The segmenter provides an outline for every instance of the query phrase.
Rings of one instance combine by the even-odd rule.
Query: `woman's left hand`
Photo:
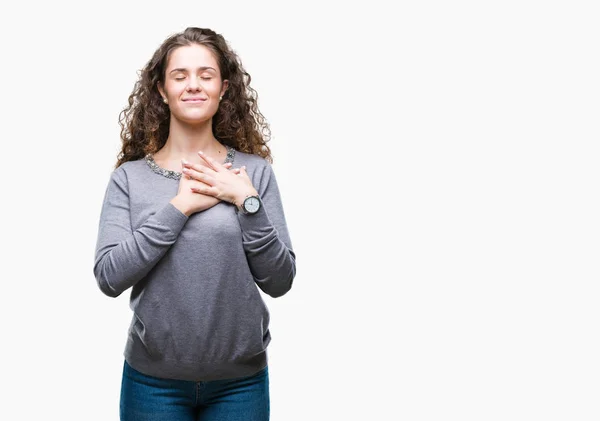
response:
[[[203,159],[203,164],[194,164],[187,162],[183,164],[183,173],[202,183],[199,187],[192,188],[199,193],[212,196],[239,206],[247,196],[258,194],[251,181],[244,166],[239,169],[229,170],[222,164],[207,156],[201,152],[197,153]]]

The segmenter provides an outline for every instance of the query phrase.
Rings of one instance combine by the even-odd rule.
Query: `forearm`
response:
[[[94,267],[94,272],[98,285],[102,292],[111,297],[116,297],[145,277],[148,272],[158,263],[176,240],[187,219],[186,215],[169,203],[146,221],[143,225],[133,232],[123,235],[122,230],[115,228],[110,224],[101,224],[99,234]]]
[[[257,284],[262,291],[275,298],[283,295],[291,289],[296,270],[295,254],[292,249],[286,229],[279,233],[270,219],[264,206],[255,215],[246,215],[239,212],[238,217],[242,231],[243,245],[251,271]]]

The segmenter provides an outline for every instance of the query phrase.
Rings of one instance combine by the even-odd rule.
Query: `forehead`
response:
[[[219,69],[217,60],[211,50],[202,45],[192,44],[192,45],[179,47],[172,51],[167,64],[167,72],[175,68],[185,68],[210,67],[218,70]]]

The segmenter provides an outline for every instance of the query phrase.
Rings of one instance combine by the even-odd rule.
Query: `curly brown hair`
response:
[[[251,77],[245,70],[238,55],[231,49],[222,35],[206,28],[189,27],[182,32],[175,34],[166,39],[141,71],[133,90],[128,99],[128,105],[119,115],[121,130],[122,147],[115,168],[126,162],[143,158],[147,154],[154,154],[165,145],[169,133],[170,121],[170,112],[158,90],[159,83],[164,84],[167,65],[171,53],[178,47],[196,44],[202,45],[210,49],[217,59],[222,80],[228,79],[229,84],[217,111],[212,120],[213,135],[223,144],[230,146],[239,151],[258,155],[272,162],[271,151],[267,144],[271,135],[269,125],[258,108],[258,94],[250,85]]]

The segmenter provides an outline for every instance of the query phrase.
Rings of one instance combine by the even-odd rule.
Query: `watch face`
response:
[[[255,197],[248,197],[244,202],[244,206],[245,210],[249,213],[255,213],[259,210],[260,206],[260,201]]]

